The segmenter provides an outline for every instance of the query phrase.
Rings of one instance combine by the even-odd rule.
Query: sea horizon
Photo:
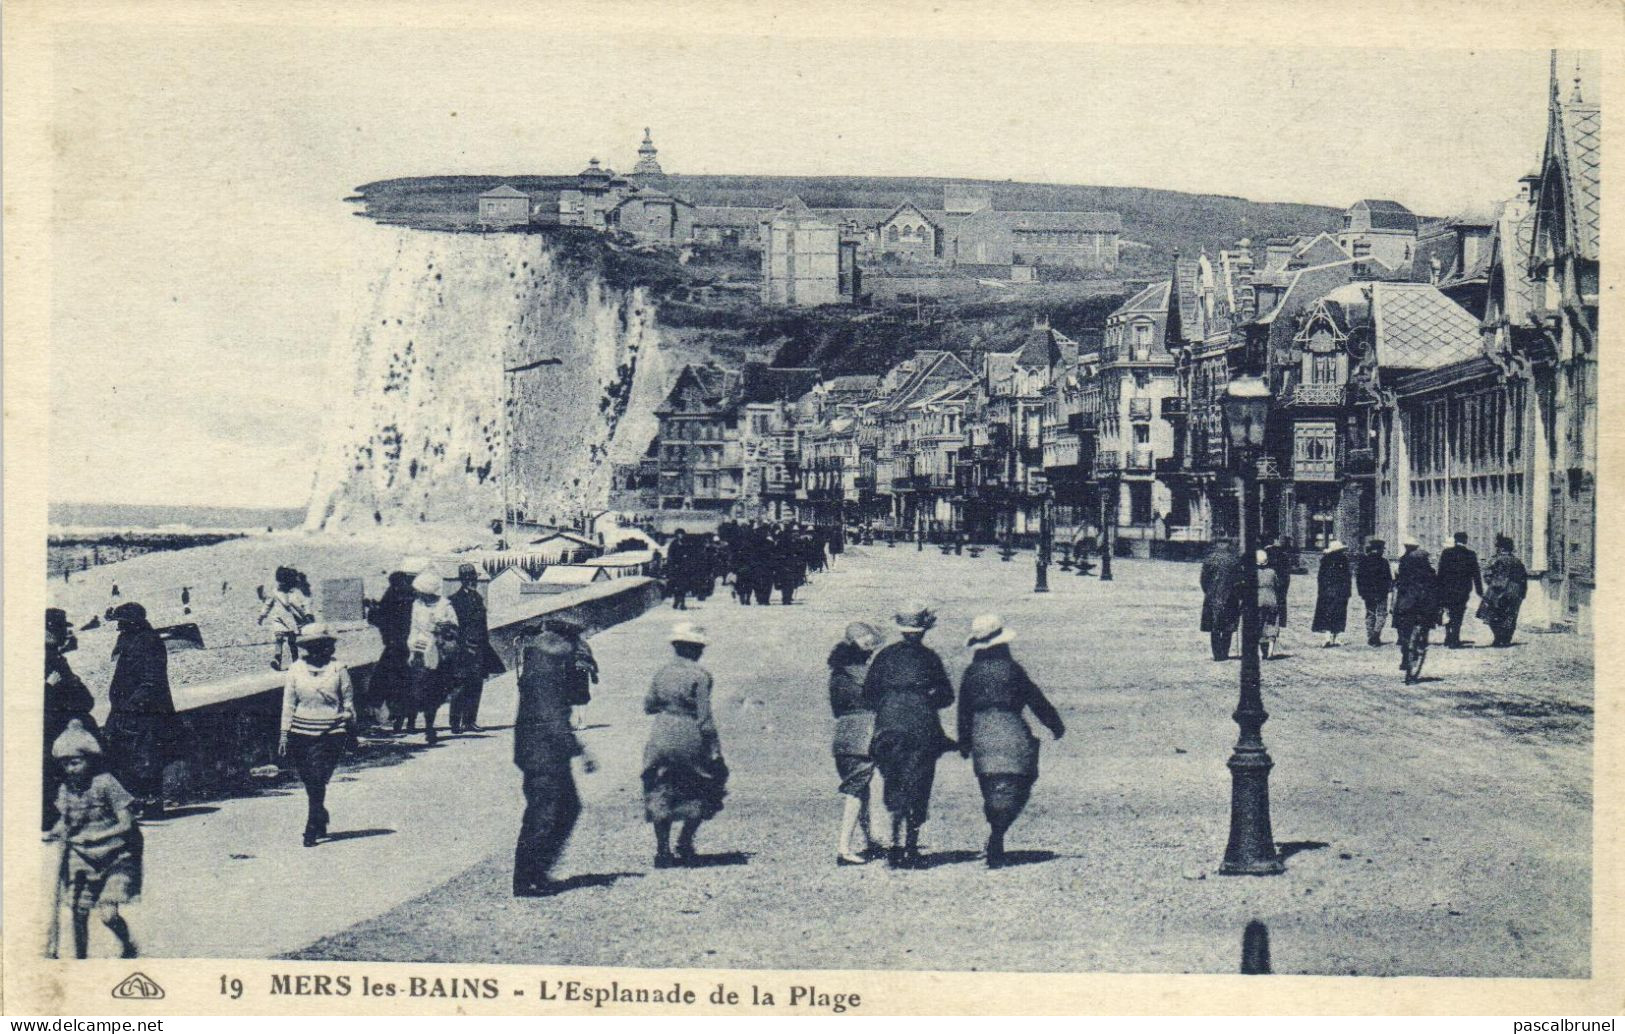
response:
[[[47,516],[48,527],[54,532],[62,529],[132,530],[171,528],[193,530],[238,530],[247,531],[296,528],[302,524],[306,513],[306,507],[264,507],[244,506],[69,502],[49,502]]]

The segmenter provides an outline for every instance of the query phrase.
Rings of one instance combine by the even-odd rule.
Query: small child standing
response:
[[[55,805],[61,818],[45,839],[63,844],[62,862],[58,874],[58,901],[65,897],[71,907],[75,958],[87,958],[90,913],[94,910],[106,928],[119,940],[122,958],[136,958],[137,948],[118,906],[136,901],[142,888],[142,838],[132,808],[134,799],[113,775],[103,770],[101,746],[76,718],[53,743],[52,752],[63,774]]]

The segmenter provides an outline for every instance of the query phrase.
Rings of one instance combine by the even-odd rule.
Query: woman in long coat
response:
[[[399,732],[408,718],[411,686],[407,641],[409,637],[414,596],[411,586],[412,580],[421,568],[411,559],[388,576],[388,586],[367,615],[368,622],[377,628],[382,642],[382,650],[367,685],[367,704],[369,709],[384,704],[394,729]],[[415,728],[415,715],[411,719]]]
[[[1282,614],[1279,573],[1274,567],[1270,556],[1265,550],[1258,550],[1255,557],[1258,569],[1256,596],[1254,602],[1259,618],[1260,634],[1259,649],[1262,657],[1267,660],[1272,656],[1280,630]]]
[[[965,645],[975,653],[962,679],[957,722],[960,754],[972,758],[990,830],[985,855],[988,868],[1000,868],[1005,862],[1005,834],[1026,805],[1038,773],[1039,745],[1022,715],[1028,708],[1058,741],[1066,731],[1059,714],[1011,654],[1008,644],[1016,637],[992,614],[976,617]]]
[[[654,827],[657,848],[654,864],[657,869],[690,864],[696,858],[694,840],[701,823],[721,812],[727,774],[711,709],[712,675],[698,663],[708,642],[702,629],[687,621],[674,626],[670,639],[676,656],[656,673],[644,702],[644,712],[653,716],[644,755],[642,776],[646,818]],[[675,855],[669,843],[672,823],[681,823]]]
[[[550,872],[564,849],[580,815],[581,804],[571,765],[573,757],[581,757],[587,773],[597,766],[577,740],[570,723],[571,702],[579,676],[576,625],[563,619],[549,619],[540,633],[524,642],[519,652],[517,681],[518,700],[513,739],[513,761],[522,773],[522,788],[526,803],[515,849],[512,887],[515,897],[547,896],[558,889]]]
[[[926,820],[938,757],[953,746],[942,729],[937,712],[954,702],[953,688],[939,656],[922,644],[924,634],[936,623],[935,613],[921,604],[910,604],[894,617],[903,638],[877,653],[865,677],[863,696],[867,706],[877,714],[871,751],[884,782],[884,804],[892,819],[892,838],[887,860],[894,869],[919,867],[919,830]]]
[[[139,817],[154,818],[163,812],[163,770],[176,749],[181,731],[173,702],[167,671],[167,649],[139,603],[127,602],[113,610],[120,632],[114,648],[115,666],[108,693],[110,711],[103,731],[114,775],[135,797]]]
[[[844,804],[837,846],[837,865],[860,865],[868,862],[867,849],[873,845],[871,785],[875,765],[870,752],[875,716],[863,700],[863,686],[870,658],[883,639],[878,630],[863,622],[853,622],[846,627],[844,637],[833,649],[827,660],[830,673],[828,687],[830,704],[835,723],[832,748]],[[854,850],[853,839],[861,828],[866,850]]]
[[[1527,592],[1528,575],[1526,567],[1515,554],[1513,541],[1504,534],[1496,537],[1496,552],[1485,572],[1485,591],[1481,601],[1479,616],[1491,629],[1493,636],[1492,647],[1506,647],[1511,645],[1522,602]]]
[[[1200,630],[1209,632],[1212,656],[1217,662],[1228,659],[1230,646],[1241,613],[1244,573],[1244,568],[1231,543],[1227,540],[1218,541],[1202,564],[1199,582],[1204,593]]]
[[[1339,647],[1338,636],[1346,629],[1347,609],[1351,591],[1351,566],[1346,549],[1340,541],[1332,540],[1321,558],[1317,575],[1317,598],[1312,631],[1327,633],[1327,638],[1322,647]]]

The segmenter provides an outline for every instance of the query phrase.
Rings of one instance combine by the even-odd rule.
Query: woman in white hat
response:
[[[424,570],[413,579],[412,588],[416,596],[412,608],[408,636],[408,667],[411,674],[411,698],[408,709],[414,716],[422,714],[425,725],[426,742],[431,745],[437,743],[436,717],[449,692],[449,668],[445,663],[458,638],[458,623],[455,611],[443,593],[442,577],[432,570]]]
[[[864,865],[875,839],[869,831],[877,826],[872,822],[871,785],[875,764],[869,751],[874,731],[874,714],[863,700],[863,685],[871,655],[884,639],[878,630],[864,622],[853,622],[846,626],[843,639],[834,647],[828,658],[830,704],[835,723],[832,748],[844,803],[837,845],[837,865]],[[854,838],[861,829],[865,849],[855,849]]]
[[[937,712],[953,703],[953,688],[939,655],[923,645],[923,636],[937,623],[935,613],[922,603],[908,603],[893,618],[902,638],[876,654],[865,677],[863,699],[876,716],[871,752],[882,777],[884,804],[893,821],[888,863],[892,868],[913,868],[921,866],[918,844],[921,825],[926,821],[937,761],[953,745],[942,729]]]
[[[1016,637],[995,614],[984,614],[974,619],[965,645],[974,653],[962,679],[958,711],[958,739],[961,755],[971,758],[980,785],[989,832],[985,856],[989,869],[1005,865],[1005,834],[1026,805],[1038,773],[1039,746],[1022,713],[1029,708],[1057,741],[1065,734],[1065,726],[1055,708],[1012,656],[1008,644]]]
[[[1257,569],[1257,586],[1255,602],[1259,618],[1260,630],[1259,648],[1262,658],[1271,658],[1280,630],[1280,615],[1279,572],[1272,566],[1270,554],[1263,550],[1258,550],[1255,555]]]
[[[303,835],[304,846],[312,847],[328,832],[329,815],[325,807],[326,790],[355,721],[355,705],[351,681],[346,667],[335,660],[336,636],[326,625],[316,624],[302,630],[298,643],[305,655],[290,665],[284,689],[278,753],[292,759],[307,792],[307,819]]]
[[[644,702],[644,712],[653,716],[644,755],[643,781],[646,819],[653,825],[656,839],[656,869],[691,864],[696,858],[694,839],[701,822],[721,812],[727,775],[711,707],[712,676],[699,662],[708,641],[703,628],[691,622],[679,622],[669,635],[675,656],[656,673]],[[671,848],[670,835],[673,822],[681,823],[675,854]]]
[[[1317,575],[1317,598],[1312,631],[1325,633],[1328,637],[1322,646],[1326,648],[1341,646],[1337,638],[1346,629],[1347,612],[1352,583],[1350,560],[1344,544],[1334,539],[1328,545],[1320,560]]]

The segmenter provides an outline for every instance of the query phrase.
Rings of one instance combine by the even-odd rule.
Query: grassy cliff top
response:
[[[1241,237],[1261,238],[1317,231],[1335,226],[1342,211],[1326,206],[1251,201],[1237,197],[1129,187],[1111,187],[923,177],[697,175],[652,177],[645,182],[700,205],[770,207],[793,193],[814,208],[886,208],[909,198],[927,209],[940,209],[946,185],[986,190],[998,210],[1117,211],[1123,219],[1123,239],[1148,246],[1125,250],[1125,263],[1163,268],[1174,250],[1188,255],[1229,245]],[[453,229],[474,226],[479,193],[506,183],[532,196],[546,211],[561,190],[576,185],[576,176],[474,175],[403,178],[377,181],[360,186],[352,199],[364,206],[359,214],[383,222],[432,229]]]

